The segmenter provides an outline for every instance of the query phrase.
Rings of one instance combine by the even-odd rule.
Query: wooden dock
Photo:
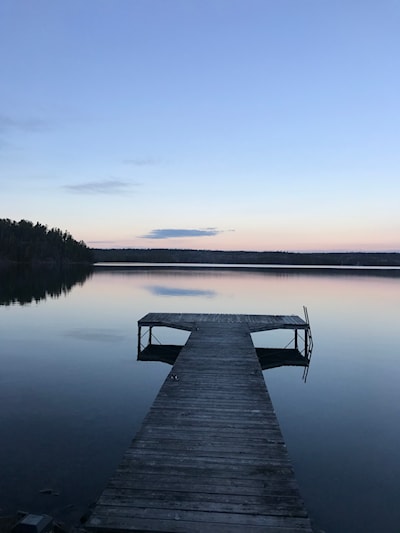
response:
[[[296,316],[177,314],[161,314],[151,313],[139,321],[139,340],[142,327],[148,327],[151,341],[151,328],[159,325],[192,331],[135,438],[100,498],[85,528],[96,533],[133,531],[215,533],[256,531],[271,532],[312,532],[311,524],[301,498],[279,426],[265,384],[250,332],[271,329],[309,330],[309,323]]]

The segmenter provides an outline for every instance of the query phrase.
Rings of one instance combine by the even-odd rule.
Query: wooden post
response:
[[[304,341],[305,342],[304,355],[307,359],[308,355],[308,330],[307,328],[304,332],[305,336]]]
[[[141,326],[139,326],[138,329],[138,356],[140,355],[141,351]]]
[[[149,330],[148,345],[151,345],[152,341],[152,328],[150,325]]]
[[[295,339],[294,337],[295,345],[295,349],[298,349],[298,331],[299,330],[295,329]]]

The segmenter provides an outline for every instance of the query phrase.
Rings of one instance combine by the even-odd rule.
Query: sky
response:
[[[341,251],[400,251],[400,1],[393,0],[1,0],[0,5],[0,218],[25,219],[66,230],[93,248],[181,248],[234,250]]]

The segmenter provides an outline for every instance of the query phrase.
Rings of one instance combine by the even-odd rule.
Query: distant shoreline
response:
[[[283,252],[279,251],[267,252],[221,251],[175,249],[128,249],[92,249],[95,263],[136,263],[174,265],[174,264],[221,265],[243,266],[248,265],[302,267],[310,266],[331,267],[400,267],[400,252],[346,252],[342,253],[332,252]]]
[[[159,263],[125,262],[121,261],[115,262],[99,262],[92,264],[96,268],[117,268],[130,268],[134,269],[147,268],[165,268],[178,269],[182,268],[193,269],[230,269],[234,270],[247,269],[284,270],[295,271],[304,269],[317,271],[332,270],[344,271],[347,270],[357,271],[370,270],[400,270],[400,265],[388,266],[340,265],[317,265],[263,264],[240,264],[218,263]]]

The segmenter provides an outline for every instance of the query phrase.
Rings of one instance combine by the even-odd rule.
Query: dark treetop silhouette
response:
[[[85,243],[76,241],[68,232],[64,232],[56,228],[49,229],[38,222],[35,224],[26,220],[22,220],[18,222],[7,219],[0,219],[0,262],[11,262],[31,264],[49,263],[54,264],[77,263],[93,263],[93,258],[92,251],[87,247]]]

